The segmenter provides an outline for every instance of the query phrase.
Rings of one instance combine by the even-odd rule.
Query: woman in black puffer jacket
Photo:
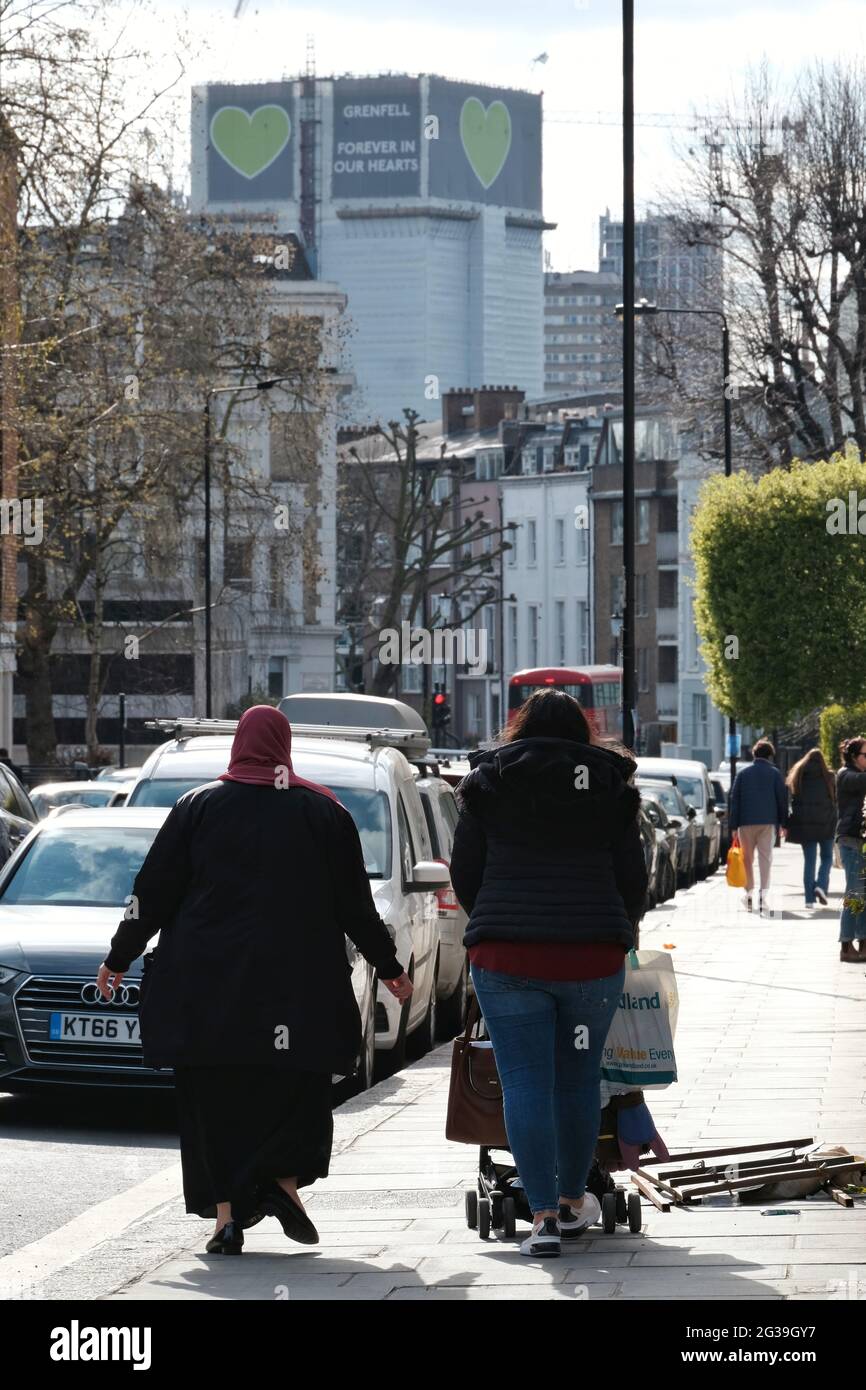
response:
[[[595,742],[580,704],[562,691],[542,690],[530,697],[505,732],[501,746],[472,757],[473,769],[458,788],[461,811],[450,864],[453,888],[470,917],[465,937],[474,987],[493,1045],[504,1094],[505,1120],[510,1145],[533,1215],[533,1231],[521,1248],[524,1255],[560,1254],[561,1240],[578,1236],[599,1217],[599,1202],[584,1190],[599,1131],[601,1054],[624,984],[624,954],[636,944],[637,926],[645,907],[647,876],[638,825],[639,793],[630,783],[635,761]]]

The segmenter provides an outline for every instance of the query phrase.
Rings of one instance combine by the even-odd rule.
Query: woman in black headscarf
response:
[[[116,932],[97,981],[105,998],[158,930],[162,934],[154,960],[143,976],[140,1021],[145,1064],[175,1069],[186,1211],[217,1219],[208,1253],[240,1254],[244,1230],[266,1215],[276,1215],[289,1238],[312,1244],[319,1239],[297,1192],[328,1172],[332,1141],[331,1074],[350,1074],[361,1044],[361,1025],[344,942],[348,935],[398,1000],[408,998],[412,988],[373,902],[358,833],[350,815],[329,789],[296,777],[291,767],[291,729],[283,713],[270,706],[256,706],[242,715],[233,743],[229,769],[221,778],[187,793],[177,802],[158,833],[133,886],[132,911]]]

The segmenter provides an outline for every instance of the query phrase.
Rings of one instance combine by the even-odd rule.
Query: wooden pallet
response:
[[[638,1190],[660,1210],[669,1211],[672,1204],[685,1207],[699,1205],[704,1196],[727,1194],[799,1177],[823,1176],[828,1194],[840,1205],[850,1209],[854,1204],[853,1197],[833,1181],[843,1169],[866,1165],[866,1159],[850,1154],[826,1156],[805,1152],[815,1142],[812,1137],[765,1144],[753,1144],[672,1154],[666,1160],[651,1156],[643,1159],[632,1180]],[[667,1166],[658,1170],[659,1163]]]

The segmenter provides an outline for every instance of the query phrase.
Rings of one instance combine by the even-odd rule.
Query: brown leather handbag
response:
[[[451,1141],[489,1147],[509,1148],[504,1119],[502,1090],[492,1046],[470,1036],[482,1019],[477,1001],[473,996],[467,1014],[467,1021],[464,1035],[454,1038],[446,1123],[446,1138]]]

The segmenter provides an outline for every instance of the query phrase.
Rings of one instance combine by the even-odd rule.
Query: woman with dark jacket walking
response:
[[[244,1230],[268,1214],[278,1217],[288,1237],[309,1245],[319,1239],[297,1192],[328,1173],[332,1141],[331,1074],[350,1074],[361,1046],[361,1026],[344,939],[349,936],[398,1000],[410,997],[411,984],[394,954],[392,939],[374,907],[357,830],[349,813],[329,789],[296,777],[291,766],[291,731],[287,718],[272,706],[257,706],[243,713],[233,741],[229,769],[222,777],[181,797],[161,827],[135,881],[131,901],[96,981],[106,999],[153,935],[160,931],[159,946],[142,979],[140,1022],[145,1064],[174,1070],[179,1114],[184,1193],[188,1212],[216,1219],[216,1229],[206,1248],[209,1253],[241,1254]]]
[[[559,1255],[562,1241],[577,1237],[600,1216],[599,1202],[584,1190],[599,1131],[601,1053],[624,987],[624,954],[636,944],[636,927],[645,908],[647,877],[637,820],[640,793],[628,783],[636,766],[631,759],[596,744],[580,704],[563,691],[545,690],[532,694],[503,734],[501,746],[472,757],[473,769],[458,787],[461,810],[450,863],[453,890],[470,916],[465,936],[474,988],[492,1042],[503,1091],[506,1128],[510,1147],[533,1214],[532,1234],[520,1247],[525,1255]]]
[[[856,904],[862,904],[866,895],[863,878],[864,868],[864,799],[866,795],[866,737],[857,737],[843,741],[840,745],[842,764],[836,776],[838,815],[836,837],[845,874],[845,894],[840,922],[840,958],[843,962],[862,964],[866,961],[866,911]]]
[[[804,860],[804,890],[806,908],[814,907],[816,900],[826,906],[833,855],[833,844],[837,818],[835,781],[820,749],[813,748],[791,768],[786,781],[792,799],[786,834],[789,843],[802,845]],[[816,874],[816,861],[820,850],[820,866]]]

